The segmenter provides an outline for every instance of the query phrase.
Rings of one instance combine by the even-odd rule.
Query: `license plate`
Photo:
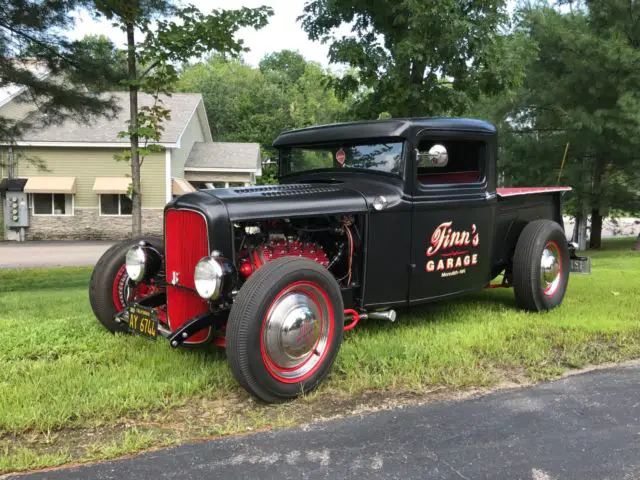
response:
[[[570,263],[570,270],[572,273],[587,274],[591,274],[591,259],[588,257],[574,257],[576,258],[571,258]]]
[[[130,332],[149,338],[154,339],[158,336],[158,322],[157,317],[154,311],[137,305],[135,305],[129,308],[129,316],[128,323]]]

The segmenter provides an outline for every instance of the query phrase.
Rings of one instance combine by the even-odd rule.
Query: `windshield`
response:
[[[280,153],[282,174],[286,174],[321,169],[356,169],[373,170],[402,176],[404,164],[402,155],[403,151],[403,142],[398,142],[389,143],[343,144],[331,146],[326,145],[298,147],[282,149]]]

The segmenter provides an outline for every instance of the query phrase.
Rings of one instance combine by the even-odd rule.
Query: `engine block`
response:
[[[247,251],[240,263],[240,272],[243,277],[247,278],[266,263],[275,260],[279,258],[291,256],[305,258],[316,262],[326,268],[329,264],[329,260],[323,248],[318,244],[314,242],[302,242],[297,239],[283,240],[274,240]]]

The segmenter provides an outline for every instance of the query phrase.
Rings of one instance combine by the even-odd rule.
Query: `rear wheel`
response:
[[[513,261],[513,285],[517,303],[521,308],[532,311],[538,311],[549,310],[561,304],[565,294],[569,278],[570,264],[568,244],[563,230],[558,223],[547,220],[538,220],[528,224],[522,232],[517,243]]]
[[[113,246],[105,252],[95,266],[90,281],[90,303],[94,313],[99,321],[111,332],[125,331],[126,327],[119,323],[115,322],[115,315],[123,310],[132,302],[154,292],[156,288],[154,284],[142,283],[132,285],[127,274],[125,264],[125,256],[128,249],[143,240],[152,244],[162,254],[164,250],[162,238],[156,237],[144,237],[121,242]]]
[[[234,302],[226,328],[227,356],[231,370],[240,384],[254,396],[271,403],[289,399],[314,389],[328,374],[340,348],[344,327],[342,294],[336,280],[325,268],[310,260],[290,257],[276,260],[265,265],[250,277],[241,289]]]

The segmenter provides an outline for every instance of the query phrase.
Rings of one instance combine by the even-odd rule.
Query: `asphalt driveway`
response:
[[[124,460],[29,475],[28,479],[233,479],[313,479],[317,478],[454,479],[525,479],[529,480],[592,479],[640,480],[640,363],[636,362],[624,366],[572,376],[552,383],[529,388],[498,392],[482,398],[460,402],[442,402],[331,421],[299,428],[196,444],[148,453]]]
[[[22,243],[10,242],[0,242],[0,268],[24,268],[70,266],[93,266],[103,254],[114,242],[94,241],[31,241]]]

